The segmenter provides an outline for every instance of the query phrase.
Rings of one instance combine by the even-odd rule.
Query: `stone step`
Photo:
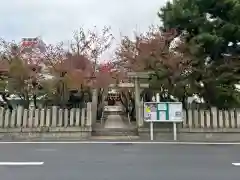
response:
[[[92,135],[91,140],[109,140],[107,141],[112,140],[119,140],[117,141],[121,140],[125,140],[123,141],[130,140],[137,140],[141,137],[137,136],[93,136]]]
[[[136,128],[93,128],[92,133],[93,136],[138,136],[138,132]]]
[[[137,136],[139,135],[135,132],[114,132],[100,131],[94,131],[96,132],[92,132],[92,136],[128,136],[126,137],[131,136]]]

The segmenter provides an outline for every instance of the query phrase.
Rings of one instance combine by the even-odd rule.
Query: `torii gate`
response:
[[[127,83],[126,82],[124,87],[133,87],[134,85],[135,97],[135,101],[136,115],[136,119],[138,127],[144,126],[143,125],[143,121],[141,108],[144,108],[141,106],[140,99],[140,79],[145,79],[149,78],[149,74],[152,72],[127,72],[127,76],[128,78],[132,78],[134,80],[134,84],[132,86],[131,82],[130,84]],[[96,120],[96,114],[95,109],[96,111],[96,106],[98,99],[97,93],[97,89],[94,89],[93,92],[92,102],[93,106],[93,110],[94,112],[92,117],[93,119],[93,124]],[[110,71],[111,69],[111,63],[107,63],[107,64],[102,66],[102,70],[106,71]],[[146,85],[145,83],[146,87],[147,89],[149,85],[148,84]],[[123,83],[122,84],[123,86]],[[142,84],[141,85],[142,87]]]
[[[141,108],[144,108],[141,106],[140,93],[140,79],[145,79],[149,78],[149,74],[152,72],[128,72],[127,75],[129,78],[133,78],[134,82],[135,96],[135,101],[136,115],[136,119],[138,127],[144,126],[143,125],[143,120]]]

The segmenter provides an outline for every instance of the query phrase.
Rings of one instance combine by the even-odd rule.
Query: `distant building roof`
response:
[[[21,43],[20,41],[20,45],[22,49],[22,51],[24,51],[28,52],[32,50],[33,49],[37,49],[41,52],[45,52],[46,50],[46,45],[43,41],[43,40],[38,37],[34,37],[36,38],[22,38]]]

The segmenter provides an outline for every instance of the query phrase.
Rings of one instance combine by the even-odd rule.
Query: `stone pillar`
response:
[[[53,127],[57,127],[57,120],[58,116],[57,118],[58,108],[55,106],[53,106],[52,109],[52,125]]]
[[[80,116],[81,120],[80,123],[81,127],[84,127],[86,124],[85,119],[86,119],[89,117],[86,118],[86,112],[85,114],[86,110],[84,107],[82,110],[81,108],[81,118]]]
[[[160,94],[158,92],[156,95],[156,102],[160,102]]]
[[[51,119],[52,121],[51,116],[51,111],[52,110],[48,109],[46,111],[46,123],[45,121],[46,125],[45,123],[46,127],[50,127],[52,124]]]
[[[144,125],[143,114],[144,105],[142,104],[144,103],[141,99],[139,107],[139,114],[138,127],[142,127]]]
[[[17,127],[21,127],[22,125],[23,111],[24,110],[22,106],[18,106],[17,113]]]
[[[218,109],[215,107],[211,107],[212,120],[211,118],[212,122],[211,124],[214,128],[218,127],[218,123],[219,125],[218,120]]]
[[[87,113],[86,126],[88,127],[92,126],[92,113],[93,115],[92,110],[92,103],[87,103]]]
[[[98,97],[98,93],[97,89],[93,89],[92,92],[92,104],[91,108],[92,112],[92,123],[95,123],[96,121],[97,115],[97,111]]]
[[[140,111],[141,113],[140,108],[141,108],[140,105],[140,87],[139,80],[136,76],[134,79],[135,96],[135,104],[136,118],[137,126],[141,126],[141,125],[140,121],[141,123],[140,117],[141,119]]]

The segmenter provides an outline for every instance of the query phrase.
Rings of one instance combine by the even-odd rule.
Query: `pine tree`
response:
[[[198,94],[203,97],[206,102],[210,105],[213,105],[219,107],[235,107],[240,104],[240,97],[239,90],[236,89],[236,84],[240,83],[240,0],[173,0],[172,2],[168,2],[159,12],[159,16],[163,23],[163,28],[167,29],[170,28],[176,28],[179,33],[187,32],[187,41],[191,49],[191,51],[194,56],[190,79],[192,87],[196,88]]]

